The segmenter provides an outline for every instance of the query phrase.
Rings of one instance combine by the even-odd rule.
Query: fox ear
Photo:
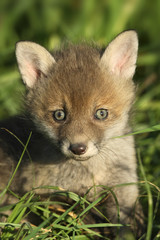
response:
[[[129,30],[131,31],[126,31],[117,36],[108,46],[105,51],[101,58],[100,62],[102,66],[108,70],[111,74],[128,79],[128,78],[132,78],[134,74],[136,66],[137,55],[138,47],[138,39],[137,34],[135,31]]]
[[[38,79],[42,74],[47,75],[48,70],[54,63],[55,65],[55,61],[52,55],[43,47],[33,42],[23,41],[16,43],[16,56],[20,72],[23,80],[26,85],[30,88],[32,88]]]

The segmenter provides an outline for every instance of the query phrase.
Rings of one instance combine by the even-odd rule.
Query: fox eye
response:
[[[106,109],[98,109],[95,114],[95,118],[99,120],[105,120],[108,116],[108,110]]]
[[[59,109],[57,111],[56,109],[53,113],[53,117],[55,121],[60,121],[58,122],[63,121],[66,119],[66,115],[64,111],[65,110]]]

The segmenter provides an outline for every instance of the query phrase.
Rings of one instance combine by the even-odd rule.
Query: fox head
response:
[[[76,46],[72,45],[52,55],[43,47],[35,43],[26,41],[18,42],[16,46],[16,55],[19,68],[22,78],[27,87],[28,91],[26,99],[26,103],[28,110],[39,128],[44,132],[57,144],[64,155],[77,160],[85,160],[99,153],[102,147],[110,138],[124,134],[128,123],[128,117],[131,106],[134,99],[134,86],[132,79],[135,71],[138,46],[138,41],[136,31],[126,31],[117,36],[107,47],[103,53],[96,48],[82,44]]]

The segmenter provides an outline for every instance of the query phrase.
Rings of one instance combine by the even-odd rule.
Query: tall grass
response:
[[[28,40],[35,41],[43,45],[49,49],[52,49],[63,41],[67,39],[74,42],[80,41],[84,39],[94,41],[100,46],[105,47],[110,40],[117,34],[122,31],[128,29],[133,29],[137,30],[139,37],[139,43],[140,47],[137,70],[135,77],[135,81],[138,85],[137,92],[137,100],[134,108],[136,113],[134,118],[133,125],[134,132],[147,128],[149,129],[141,134],[135,135],[137,149],[139,149],[143,165],[139,164],[140,185],[145,214],[148,227],[146,233],[146,239],[159,239],[158,231],[160,230],[160,209],[159,205],[160,167],[159,159],[160,153],[160,137],[159,130],[155,131],[148,130],[153,126],[160,124],[160,24],[160,1],[132,0],[99,0],[101,1],[91,0],[86,1],[62,0],[1,0],[0,3],[0,118],[2,119],[20,112],[21,104],[21,95],[24,91],[24,87],[20,79],[17,69],[14,51],[16,42],[22,40]],[[48,219],[50,210],[47,204],[42,205],[36,204],[32,209],[38,213],[37,209],[41,209],[44,214],[44,224],[37,227],[26,224],[15,223],[13,219],[18,219],[14,216],[9,218],[14,225],[6,225],[4,234],[10,234],[15,236],[19,239],[27,239],[27,234],[31,237],[35,237],[39,232],[44,231],[41,238],[42,239],[49,237],[51,228],[47,227],[47,221],[52,221],[53,219]],[[30,207],[30,203],[35,200],[33,192],[19,199],[19,205],[14,206],[16,209],[13,214],[21,212],[24,206]],[[73,239],[83,239],[82,234],[86,240],[87,238],[83,230],[80,234],[79,228],[72,223],[72,235]],[[67,238],[65,226],[61,226],[61,230],[56,230],[58,235],[62,233],[63,238]],[[24,212],[19,215],[23,218]],[[152,231],[154,238],[150,236]],[[22,237],[25,231],[26,236]],[[5,222],[0,224],[4,226]]]

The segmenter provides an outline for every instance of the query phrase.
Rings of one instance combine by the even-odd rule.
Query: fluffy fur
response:
[[[20,168],[12,184],[12,190],[21,194],[35,187],[46,185],[58,186],[64,189],[75,192],[81,195],[85,194],[88,188],[94,185],[104,185],[108,187],[113,187],[121,183],[137,183],[137,175],[136,170],[137,166],[135,154],[134,140],[132,136],[120,138],[114,138],[127,133],[131,130],[128,124],[130,110],[134,100],[135,88],[132,79],[135,70],[138,46],[137,34],[133,31],[126,31],[121,34],[109,44],[104,53],[97,49],[84,44],[76,45],[71,45],[52,55],[44,48],[35,43],[29,42],[19,42],[16,47],[16,54],[20,72],[23,80],[27,88],[27,92],[25,100],[26,104],[26,111],[28,118],[17,117],[8,121],[1,122],[1,126],[8,129],[25,142],[31,130],[34,131],[29,146],[29,151],[34,164],[31,164],[27,156],[24,157]],[[21,153],[22,149],[19,143],[5,131],[1,131],[0,147],[0,166],[1,186],[4,187]],[[120,208],[120,218],[122,223],[133,223],[133,211],[138,195],[138,188],[136,184],[126,186],[114,189]],[[117,222],[117,209],[113,198],[111,195],[105,203],[105,210],[104,214],[113,222]],[[138,209],[135,215],[140,222],[141,214]],[[91,191],[88,197],[92,201],[95,194]],[[47,192],[43,190],[38,190],[39,195]],[[97,110],[100,110],[100,118],[97,117]],[[58,113],[59,120],[55,118],[55,113]],[[103,119],[103,113],[107,115]],[[100,187],[97,191],[101,191]]]

